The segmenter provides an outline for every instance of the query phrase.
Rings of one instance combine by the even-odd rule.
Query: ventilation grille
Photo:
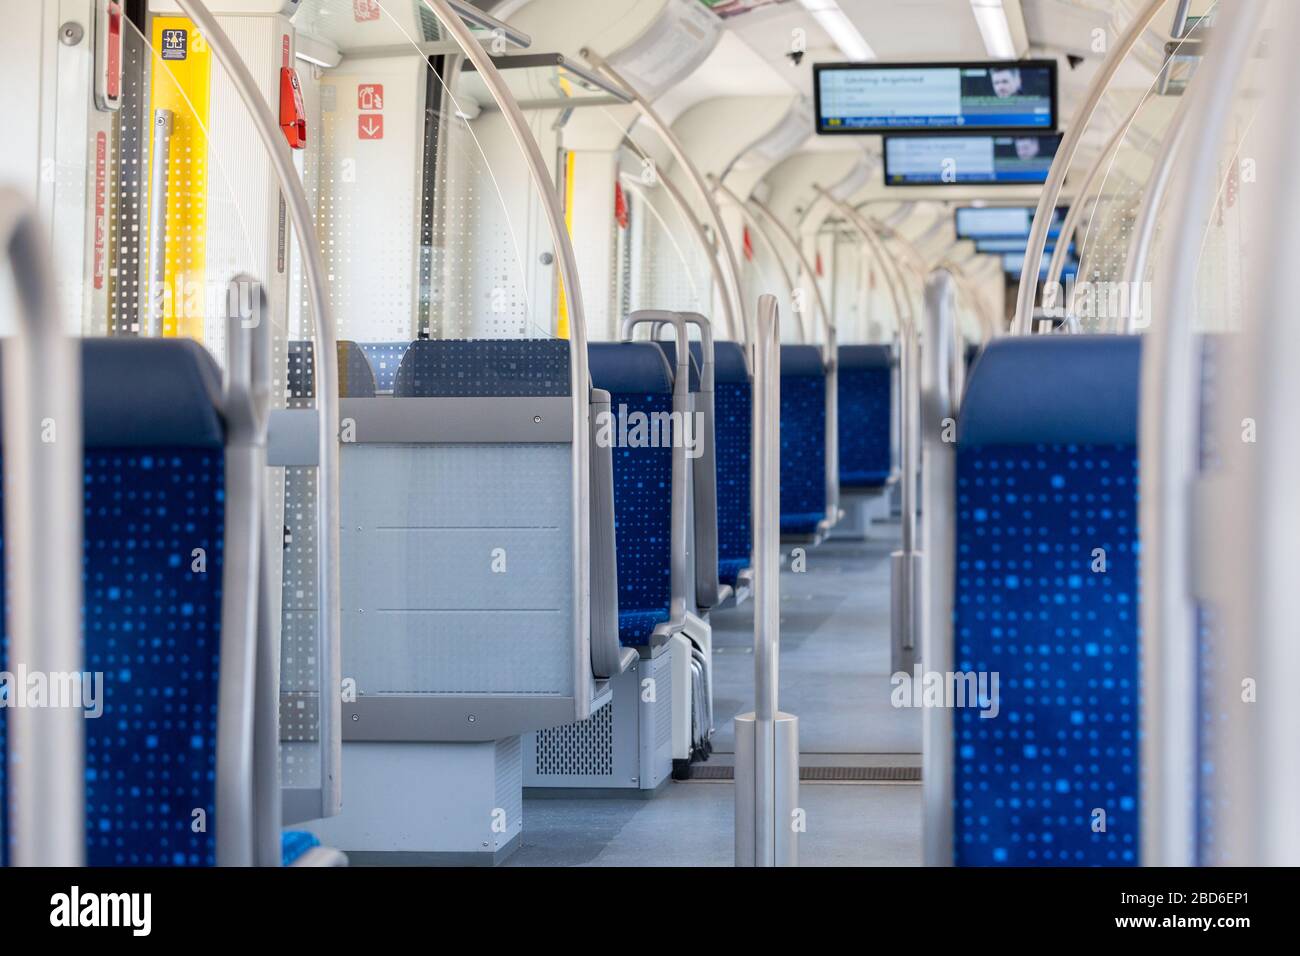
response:
[[[538,731],[536,737],[536,774],[541,775],[580,776],[611,776],[613,772],[613,704],[604,706],[589,718],[575,723]]]

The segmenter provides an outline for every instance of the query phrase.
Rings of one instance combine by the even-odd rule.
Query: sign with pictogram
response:
[[[384,107],[384,88],[382,84],[359,84],[358,89],[358,111],[382,111]]]
[[[354,14],[354,18],[356,22],[362,22],[378,20],[381,12],[379,0],[353,0]]]
[[[363,114],[358,116],[358,136],[360,140],[382,140],[384,136],[384,117],[380,114]]]

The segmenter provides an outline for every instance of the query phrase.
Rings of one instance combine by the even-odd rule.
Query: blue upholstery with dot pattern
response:
[[[888,482],[892,473],[892,408],[893,354],[890,345],[843,345],[838,348],[838,441],[841,488],[847,490],[879,488]]]
[[[1139,851],[1138,734],[1139,705],[1137,401],[1141,338],[1109,336],[1036,336],[990,342],[972,371],[958,427],[954,652],[957,671],[998,674],[997,716],[981,718],[981,706],[957,707],[954,712],[954,862],[959,865],[1136,865]]]
[[[752,547],[751,484],[752,388],[742,346],[735,342],[715,341],[715,446],[718,528],[719,582],[734,587],[741,572],[749,567]],[[697,343],[692,343],[693,351],[699,347]]]
[[[368,360],[375,377],[377,391],[384,394],[392,394],[402,359],[409,347],[409,342],[357,343],[359,347]]]
[[[296,831],[290,830],[282,832],[282,848],[281,865],[285,867],[292,865],[308,851],[321,845],[319,839],[313,834],[307,831]]]
[[[86,719],[85,796],[86,857],[88,865],[215,865],[216,758],[224,527],[224,427],[214,405],[220,373],[209,355],[193,342],[179,340],[89,339],[81,342],[85,405],[83,605],[86,672],[103,674],[102,716]],[[195,549],[204,549],[206,569],[194,570]],[[0,750],[5,746],[5,710],[0,708]],[[7,656],[7,633],[0,643],[0,656]]]
[[[401,397],[530,397],[570,395],[570,342],[563,339],[522,339],[442,340],[418,340],[412,343],[403,356],[393,387],[394,395]]]
[[[700,377],[700,370],[702,359],[698,351],[699,342],[690,342],[690,349],[689,378],[688,386],[691,392],[698,392],[701,386]],[[675,340],[661,340],[657,343],[663,352],[674,377],[676,374],[676,344]]]
[[[669,620],[671,605],[671,539],[672,447],[638,447],[622,443],[616,433],[612,453],[619,610],[619,635],[622,646],[639,646],[647,644],[656,626]],[[590,371],[593,387],[610,392],[612,410],[616,423],[639,412],[647,415],[672,412],[672,375],[662,350],[652,342],[591,343],[589,349]]]
[[[826,516],[825,430],[826,426],[826,375],[819,348],[812,345],[781,345],[780,420],[781,457],[780,466],[780,497],[781,533],[787,535],[807,535],[815,533]]]

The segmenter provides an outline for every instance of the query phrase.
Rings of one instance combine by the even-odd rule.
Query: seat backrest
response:
[[[715,427],[719,576],[720,583],[735,586],[739,572],[750,565],[752,545],[751,493],[752,388],[742,346],[735,342],[715,340]]]
[[[671,432],[667,444],[661,424],[672,411],[673,389],[672,372],[658,344],[647,342],[599,343],[588,346],[592,386],[609,392],[612,415],[610,440],[613,446],[614,496],[619,595],[620,640],[626,647],[648,644],[656,626],[669,620],[671,608],[672,455]]]
[[[781,529],[783,534],[808,535],[816,532],[826,516],[826,375],[820,348],[814,345],[787,344],[781,346]]]
[[[985,674],[991,700],[954,709],[954,862],[960,865],[1136,865],[1139,850],[1138,739],[1138,407],[1141,337],[1071,335],[1009,338],[989,342],[972,370],[960,414],[957,445],[953,659],[958,672]]]
[[[893,472],[892,449],[892,406],[893,350],[887,343],[866,345],[840,345],[838,351],[838,424],[840,480],[843,487],[855,489],[880,487],[888,482]]]
[[[222,600],[225,559],[225,427],[220,413],[221,375],[209,353],[192,340],[82,339],[84,474],[84,671],[102,677],[98,700],[85,721],[85,803],[86,863],[93,866],[215,866],[221,822],[217,815],[217,748],[223,734],[235,738],[238,728],[222,723],[219,678],[223,656],[240,650],[223,643]],[[3,630],[8,624],[0,616],[0,670],[5,669]],[[4,749],[6,709],[0,708],[0,750]],[[8,805],[7,794],[0,794],[0,809]]]

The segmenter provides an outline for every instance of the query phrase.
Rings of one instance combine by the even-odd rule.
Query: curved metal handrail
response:
[[[0,254],[11,263],[19,306],[15,333],[3,350],[3,439],[5,569],[8,604],[6,669],[50,676],[84,674],[81,634],[82,500],[82,412],[78,342],[65,333],[56,303],[56,287],[47,240],[35,209],[16,191],[0,188]],[[10,844],[14,866],[81,866],[85,859],[84,762],[84,716],[77,706],[9,707],[8,744],[3,754],[9,775],[9,828],[21,836]],[[26,693],[26,684],[10,692]]]
[[[1060,292],[1060,278],[1067,258],[1073,232],[1082,216],[1084,207],[1095,183],[1103,168],[1108,168],[1108,162],[1121,144],[1124,137],[1134,121],[1137,114],[1146,101],[1145,95],[1118,125],[1088,170],[1083,182],[1076,192],[1062,225],[1056,245],[1049,263],[1048,272],[1044,286],[1044,300],[1050,292],[1054,295]],[[1059,301],[1067,313],[1072,312],[1073,298],[1068,303],[1063,296]]]
[[[1188,128],[1188,146],[1177,158],[1179,182],[1188,184],[1171,228],[1175,241],[1158,274],[1163,316],[1145,335],[1142,364],[1139,445],[1142,492],[1140,498],[1142,679],[1140,768],[1143,797],[1141,812],[1142,862],[1147,865],[1192,865],[1196,830],[1195,786],[1197,771],[1197,624],[1188,559],[1193,543],[1188,524],[1192,480],[1198,471],[1199,373],[1195,331],[1192,326],[1197,272],[1203,232],[1211,212],[1212,194],[1194,187],[1215,180],[1219,150],[1241,68],[1248,58],[1264,5],[1244,1],[1216,27],[1205,61],[1200,66],[1186,95],[1195,99],[1187,106],[1197,125]]]
[[[203,0],[176,0],[184,13],[197,27],[228,74],[271,161],[302,254],[304,277],[314,322],[316,348],[314,362],[315,386],[319,416],[318,442],[319,446],[317,520],[325,543],[317,568],[322,674],[321,739],[330,743],[324,748],[322,774],[324,814],[336,815],[341,807],[341,695],[336,691],[342,680],[339,605],[340,586],[339,413],[336,323],[328,293],[328,279],[309,201],[292,160],[286,139],[249,69]]]
[[[1114,47],[1094,80],[1089,95],[1076,111],[1061,141],[1040,195],[1029,237],[1018,292],[1016,309],[1011,330],[1013,334],[1030,334],[1039,272],[1051,220],[1071,162],[1095,111],[1126,56],[1165,4],[1165,0],[1148,0],[1147,5],[1137,14],[1125,33]]]
[[[571,392],[574,398],[574,457],[572,478],[575,501],[582,503],[574,517],[574,556],[585,554],[589,546],[590,513],[585,504],[589,499],[590,463],[588,333],[576,255],[565,220],[564,210],[545,160],[527,120],[492,59],[446,0],[423,0],[472,63],[498,107],[526,163],[535,189],[541,198],[548,229],[557,254],[558,266],[570,317]],[[589,565],[578,560],[574,586],[574,607],[578,610],[579,650],[572,661],[575,694],[580,719],[587,716],[591,700],[578,689],[590,685]]]
[[[584,48],[579,52],[593,67],[624,89],[639,112],[653,127],[692,182],[709,212],[716,234],[716,244],[720,249],[719,255],[725,264],[730,294],[733,299],[733,314],[740,319],[740,329],[731,328],[727,332],[734,337],[738,330],[746,344],[752,341],[747,312],[744,305],[739,266],[720,211],[706,182],[669,125],[663,120],[640,92],[626,80],[601,56],[589,48]]]
[[[668,177],[656,177],[656,184],[663,187],[681,216],[699,243],[709,264],[711,274],[720,291],[719,298],[722,304],[726,319],[728,334],[734,339],[736,330],[740,321],[735,313],[731,296],[726,293],[727,285],[716,250],[710,242],[702,224],[695,215],[676,184]],[[645,189],[643,184],[633,182],[631,177],[622,177],[622,181],[638,191]],[[748,350],[744,350],[747,364],[749,361]]]
[[[797,299],[797,286],[790,271],[771,236],[746,207],[745,203],[715,177],[710,175],[706,178],[713,190],[722,193],[738,210],[745,224],[752,227],[772,256],[781,274],[787,288],[792,309]],[[805,322],[801,321],[795,323],[798,344],[812,344],[816,336],[811,334]]]

